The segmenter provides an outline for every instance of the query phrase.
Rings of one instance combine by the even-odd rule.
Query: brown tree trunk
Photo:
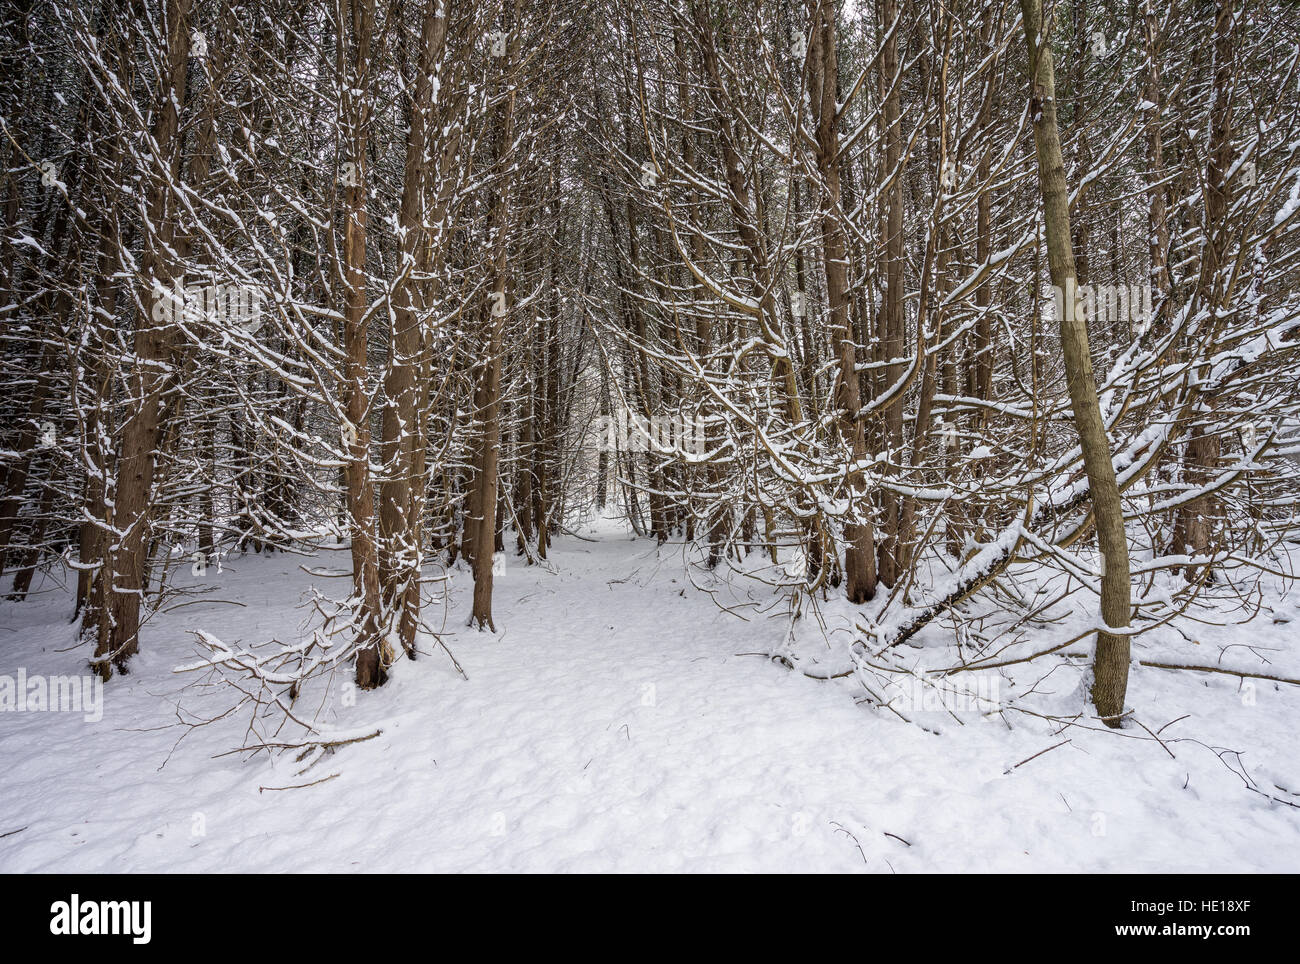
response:
[[[1050,41],[1042,43],[1042,0],[1021,0],[1031,77],[1031,118],[1033,122],[1051,280],[1057,291],[1063,293],[1059,323],[1068,388],[1089,484],[1102,559],[1101,612],[1105,625],[1122,631],[1099,630],[1093,667],[1092,702],[1106,725],[1119,727],[1127,689],[1130,641],[1124,630],[1131,620],[1131,592],[1128,552],[1120,496],[1093,375],[1086,322],[1078,312],[1074,258],[1071,242],[1068,194],[1057,125],[1053,61]]]
[[[27,408],[26,416],[15,447],[21,455],[10,465],[4,480],[5,491],[4,498],[0,503],[0,576],[4,572],[10,547],[16,531],[32,460],[40,442],[42,419],[49,396],[54,367],[54,352],[55,338],[52,332],[46,336],[36,371],[36,380]]]
[[[187,21],[192,0],[168,0],[165,10],[166,68],[158,94],[157,115],[152,134],[163,170],[150,187],[149,223],[140,275],[137,320],[132,344],[136,361],[129,377],[129,413],[122,428],[111,524],[119,534],[116,548],[110,552],[106,605],[108,632],[102,633],[96,651],[97,669],[106,680],[110,674],[110,659],[124,673],[127,661],[137,650],[150,510],[153,497],[156,451],[160,438],[160,406],[167,377],[165,371],[174,335],[173,306],[165,300],[177,281],[177,266],[171,261],[171,246],[176,229],[171,180],[179,176],[180,141],[178,108],[185,102],[190,33]]]
[[[1231,142],[1233,14],[1233,0],[1219,0],[1214,28],[1215,61],[1214,92],[1207,163],[1203,230],[1204,240],[1196,292],[1196,304],[1208,312],[1211,338],[1217,334],[1221,326],[1221,304],[1223,283],[1219,276],[1223,261],[1224,237],[1230,187],[1226,178],[1234,157]],[[1221,445],[1218,434],[1210,427],[1216,401],[1213,386],[1199,392],[1200,398],[1191,411],[1192,426],[1184,457],[1184,481],[1193,488],[1207,484],[1213,477],[1219,462]],[[1195,555],[1210,555],[1215,537],[1214,519],[1218,512],[1218,499],[1204,493],[1180,507],[1174,526],[1174,552]],[[1184,574],[1189,581],[1195,579],[1198,567],[1185,567]],[[1198,374],[1203,381],[1210,377],[1209,365],[1203,365]]]
[[[25,599],[40,560],[45,535],[54,505],[54,498],[56,491],[54,474],[55,468],[52,462],[48,469],[48,475],[35,516],[32,520],[27,540],[27,544],[19,554],[11,592],[9,598],[18,601]]]
[[[476,504],[479,514],[475,530],[473,563],[474,587],[470,624],[496,632],[492,615],[493,559],[497,535],[498,476],[501,433],[501,380],[504,333],[507,316],[508,238],[511,216],[510,178],[502,177],[491,213],[493,248],[491,258],[492,285],[487,316],[488,334],[485,360],[478,388],[475,410],[483,426],[476,458]],[[496,126],[496,164],[504,167],[511,155],[514,126],[514,93],[503,93],[497,109]],[[519,0],[515,1],[513,15],[505,26],[509,35],[508,51],[501,64],[498,93],[503,92],[513,64],[517,62],[520,44],[518,33],[509,29],[518,19]]]
[[[426,149],[428,145],[435,67],[446,37],[446,10],[440,0],[425,0],[413,100],[410,104],[402,198],[399,211],[400,262],[397,269],[402,275],[394,290],[389,359],[384,384],[386,400],[382,415],[382,476],[379,489],[380,570],[386,627],[397,623],[400,643],[407,656],[414,659],[420,595],[418,589],[421,568],[420,511],[416,490],[423,485],[423,473],[416,474],[416,452],[423,450],[422,424],[426,414],[420,405],[421,387],[418,380],[423,344],[423,274],[427,269],[431,241],[423,227],[426,191]]]
[[[885,386],[895,384],[904,377],[904,363],[895,360],[902,357],[905,342],[904,277],[903,177],[898,165],[902,162],[901,115],[901,78],[895,83],[898,66],[898,37],[901,27],[894,29],[899,15],[899,0],[881,0],[881,25],[888,33],[881,56],[880,68],[885,89],[882,113],[885,146],[884,169],[886,177],[893,177],[885,198],[885,247],[882,270],[885,280],[882,304],[878,317],[877,336],[884,358],[892,360],[883,370]],[[900,507],[898,498],[886,492],[883,496],[885,538],[880,542],[879,553],[879,580],[892,588],[899,575],[899,545]],[[889,465],[901,459],[903,443],[903,405],[895,403],[884,411],[883,444],[890,451]]]
[[[832,343],[838,362],[836,403],[839,410],[840,433],[855,464],[865,459],[867,450],[864,426],[861,419],[861,391],[849,309],[848,246],[842,222],[837,104],[837,35],[834,10],[824,3],[813,4],[815,16],[807,75],[809,94],[816,123],[817,161],[823,189],[821,226]],[[844,525],[846,594],[855,605],[874,598],[877,577],[873,525],[868,521],[854,521]],[[853,473],[847,481],[855,511],[865,515],[869,510],[869,500],[862,490],[862,473]]]
[[[1147,59],[1147,68],[1144,86],[1144,99],[1153,106],[1147,111],[1147,136],[1149,177],[1151,185],[1148,189],[1148,241],[1150,261],[1150,280],[1154,289],[1154,301],[1165,302],[1171,289],[1167,258],[1170,238],[1166,207],[1166,186],[1160,182],[1164,179],[1165,170],[1161,126],[1163,111],[1163,98],[1158,60],[1160,51],[1159,23],[1155,10],[1154,0],[1144,0],[1144,52]],[[1164,306],[1162,317],[1168,315],[1168,305]]]
[[[370,472],[370,396],[366,386],[368,340],[365,316],[368,297],[366,271],[368,132],[372,109],[370,66],[376,0],[344,0],[345,23],[337,36],[345,72],[343,107],[345,154],[350,165],[345,176],[343,267],[344,286],[343,367],[344,422],[342,432],[346,461],[346,496],[359,641],[355,681],[360,688],[369,689],[384,683],[393,655],[381,634],[382,609],[375,530],[374,494]]]

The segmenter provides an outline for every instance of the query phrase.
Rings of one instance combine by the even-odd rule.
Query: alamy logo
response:
[[[1001,705],[1001,676],[989,673],[977,673],[965,678],[951,677],[925,671],[918,672],[888,683],[885,688],[889,704],[898,709],[915,713],[934,713],[979,712],[987,720]]]
[[[57,901],[51,905],[50,933],[56,935],[131,935],[134,944],[149,944],[151,937],[151,901],[81,901],[78,894],[73,893],[69,901]]]
[[[615,416],[598,416],[595,421],[596,442],[598,449],[604,451],[653,452],[700,456],[706,452],[704,419],[699,417],[663,416],[640,416],[621,408]]]
[[[1064,290],[1058,286],[1053,286],[1053,309],[1055,319],[1076,322],[1114,324],[1129,323],[1135,325],[1143,334],[1153,317],[1153,297],[1151,284],[1119,285],[1078,285],[1070,278]]]
[[[99,722],[103,716],[103,681],[98,675],[45,677],[38,675],[28,676],[25,669],[20,668],[16,677],[0,674],[0,712],[81,712],[85,722]]]
[[[152,316],[155,321],[165,324],[202,322],[222,328],[241,328],[250,335],[255,334],[264,322],[266,295],[259,289],[248,286],[223,284],[176,286],[170,289],[160,284],[155,284]]]

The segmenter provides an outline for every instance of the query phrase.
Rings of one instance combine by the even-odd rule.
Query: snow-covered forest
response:
[[[1300,606],[1300,10],[1281,0],[7,0],[0,16],[0,752],[0,870],[1300,870]]]

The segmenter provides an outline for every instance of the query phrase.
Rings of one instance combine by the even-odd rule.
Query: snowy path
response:
[[[940,738],[857,705],[852,684],[821,684],[739,653],[766,648],[783,632],[781,620],[757,615],[743,623],[689,584],[677,551],[603,531],[595,542],[564,539],[553,556],[554,572],[511,563],[497,585],[497,636],[466,631],[469,576],[455,579],[449,644],[470,677],[461,682],[441,654],[399,665],[388,687],[336,709],[339,726],[385,721],[380,738],[342,750],[311,773],[338,778],[306,790],[258,791],[297,782],[286,765],[210,758],[239,739],[231,728],[198,730],[167,757],[181,730],[123,731],[174,722],[169,702],[181,685],[169,669],[193,657],[185,629],[201,626],[228,640],[291,636],[302,615],[294,607],[310,580],[290,557],[234,560],[218,594],[247,606],[190,605],[150,625],[134,675],[109,684],[104,722],[89,725],[73,714],[0,714],[0,750],[7,776],[0,788],[0,833],[26,828],[0,840],[0,870],[368,871],[469,870],[870,870],[1093,870],[1300,869],[1300,813],[1248,793],[1207,748],[1180,746],[1174,760],[1152,743],[1087,733],[1017,769],[1014,764],[1065,739],[1025,721],[956,727]],[[65,600],[51,592],[30,603],[0,607],[0,673],[77,673],[84,657],[69,651]],[[1300,694],[1269,691],[1273,710],[1222,734],[1228,746],[1250,747],[1254,761],[1291,780],[1298,769],[1291,741]],[[1134,686],[1162,686],[1149,711],[1164,723],[1195,705],[1235,699],[1232,682],[1146,674]],[[342,565],[342,555],[326,553],[315,565]]]

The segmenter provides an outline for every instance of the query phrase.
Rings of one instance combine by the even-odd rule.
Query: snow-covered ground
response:
[[[197,657],[190,630],[203,628],[228,642],[293,638],[304,618],[301,602],[312,582],[337,593],[339,583],[306,574],[296,556],[243,557],[190,581],[214,587],[211,596],[158,616],[148,624],[132,674],[107,684],[102,721],[87,722],[77,713],[0,712],[0,871],[1059,871],[1299,871],[1300,811],[1247,786],[1300,803],[1300,687],[1260,682],[1245,691],[1234,677],[1147,669],[1134,672],[1128,702],[1163,745],[1136,724],[1117,734],[1070,728],[1019,712],[959,723],[945,713],[915,713],[919,726],[867,705],[852,680],[819,682],[753,655],[780,645],[788,624],[761,611],[772,599],[749,581],[686,573],[680,553],[607,527],[587,537],[560,539],[545,570],[509,560],[496,589],[497,635],[464,629],[472,583],[463,571],[453,578],[446,641],[469,677],[463,681],[440,651],[396,667],[389,686],[348,700],[340,686],[321,717],[346,729],[380,723],[382,735],[341,749],[298,778],[288,758],[217,756],[243,739],[234,719],[190,731],[177,725],[177,701],[186,710],[208,708],[215,697],[181,691],[190,678],[170,672]],[[0,604],[0,676],[82,674],[87,654],[74,643],[67,595],[49,582],[29,602]],[[1274,611],[1241,628],[1205,628],[1184,662],[1216,662],[1224,645],[1248,640],[1270,663],[1247,651],[1224,664],[1300,677],[1299,612],[1291,599],[1271,601]],[[1053,713],[1082,708],[1077,664],[1061,661],[1039,689]],[[346,570],[346,554],[325,550],[309,566]],[[274,789],[333,775],[306,789]]]

